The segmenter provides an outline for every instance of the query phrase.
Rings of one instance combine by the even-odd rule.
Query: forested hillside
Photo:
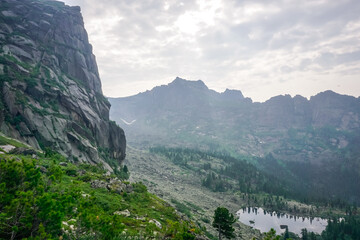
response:
[[[249,159],[243,158],[235,158],[225,153],[209,152],[193,149],[154,147],[149,151],[164,156],[175,164],[192,171],[197,172],[203,186],[219,193],[228,191],[233,192],[240,192],[245,195],[249,195],[254,194],[251,198],[251,205],[269,207],[270,210],[293,210],[282,201],[279,201],[283,198],[290,198],[308,204],[313,204],[321,206],[327,206],[341,209],[344,211],[352,205],[346,201],[339,197],[333,197],[328,193],[322,192],[323,186],[313,184],[312,180],[304,178],[306,172],[302,172],[301,165],[292,163],[280,162],[275,159],[270,157]],[[292,167],[297,170],[298,175],[294,175],[288,170]],[[252,162],[257,162],[261,168],[255,166]],[[325,187],[330,188],[330,184]],[[269,195],[269,198],[264,196]]]

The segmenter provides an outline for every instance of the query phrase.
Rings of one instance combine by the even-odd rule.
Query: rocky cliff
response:
[[[96,62],[83,22],[79,7],[70,7],[61,2],[41,0],[1,0],[0,8],[0,130],[5,134],[23,141],[38,149],[50,148],[76,161],[95,163],[103,162],[109,170],[110,166],[106,162],[121,162],[125,157],[125,148],[126,144],[124,131],[109,119],[110,104],[102,94],[101,83]]]

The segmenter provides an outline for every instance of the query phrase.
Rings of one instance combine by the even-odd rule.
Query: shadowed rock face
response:
[[[114,123],[109,121],[109,114],[110,104],[102,94],[101,83],[96,62],[83,22],[79,7],[69,7],[60,2],[51,1],[17,0],[5,0],[1,2],[0,19],[0,90],[1,94],[0,103],[0,121],[1,131],[11,136],[24,141],[37,148],[49,147],[75,160],[97,163],[102,162],[107,159],[114,159],[121,162],[125,157],[125,150],[126,142],[123,130]]]

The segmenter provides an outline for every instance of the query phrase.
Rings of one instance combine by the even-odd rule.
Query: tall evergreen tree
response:
[[[282,239],[286,240],[290,238],[289,234],[288,227],[286,227],[284,235],[284,238]]]
[[[212,225],[215,229],[216,228],[219,234],[219,240],[221,240],[223,235],[224,236],[229,239],[234,238],[234,229],[231,225],[236,222],[236,219],[233,214],[229,213],[229,209],[222,207],[218,207],[215,211],[214,215],[214,219]]]
[[[308,240],[308,233],[306,228],[302,229],[301,228],[301,232],[302,238],[300,239],[304,240]]]

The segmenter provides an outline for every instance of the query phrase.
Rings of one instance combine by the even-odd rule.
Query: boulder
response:
[[[21,147],[16,148],[12,149],[9,153],[13,154],[22,155],[31,155],[29,156],[37,155],[37,153],[34,149],[30,149]]]
[[[16,147],[12,145],[0,145],[0,147],[4,152],[8,153],[15,149]]]
[[[103,181],[99,180],[92,180],[90,184],[92,188],[105,188],[107,187],[107,183]]]
[[[150,220],[149,219],[149,223],[154,223],[157,227],[161,229],[162,227],[161,223],[158,221],[154,219]]]
[[[119,215],[123,216],[128,217],[132,214],[130,212],[127,208],[126,210],[120,211],[116,211],[115,210],[114,215]]]

